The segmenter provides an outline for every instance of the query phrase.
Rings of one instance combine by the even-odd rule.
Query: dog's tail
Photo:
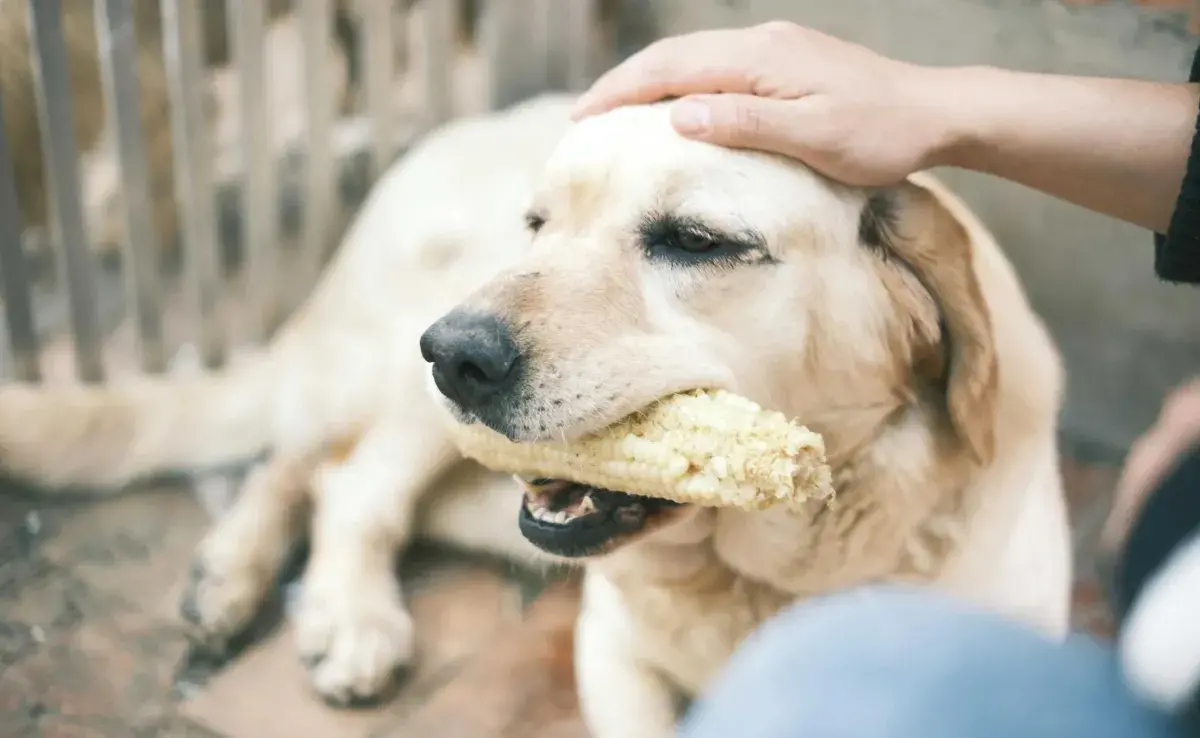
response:
[[[212,468],[251,458],[269,446],[272,439],[271,383],[266,356],[249,358],[243,365],[221,372],[187,376],[141,376],[95,385],[49,385],[11,384],[0,386],[0,472],[47,489],[81,489],[100,492],[117,489],[139,480],[169,472]]]

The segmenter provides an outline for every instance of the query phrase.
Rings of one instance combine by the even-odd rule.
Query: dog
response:
[[[435,391],[458,422],[479,422],[517,442],[575,438],[600,429],[670,393],[699,387],[727,389],[800,420],[824,436],[838,496],[835,508],[814,501],[804,511],[699,509],[551,480],[528,481],[520,526],[545,554],[585,563],[584,602],[576,633],[576,675],[584,718],[595,738],[665,738],[674,734],[679,693],[690,698],[705,688],[743,638],[774,612],[797,600],[873,581],[925,582],[1059,636],[1068,628],[1071,555],[1056,443],[1062,372],[1056,349],[995,241],[962,202],[926,174],[870,192],[835,185],[792,160],[687,141],[673,131],[665,106],[619,109],[575,126],[554,151],[527,210],[530,253],[441,318],[421,338]],[[558,514],[533,517],[542,506]]]
[[[687,141],[675,135],[661,106],[626,108],[571,125],[569,96],[550,96],[443,126],[391,168],[378,183],[317,290],[263,354],[219,374],[180,379],[143,377],[103,386],[0,387],[0,468],[49,489],[115,490],[168,469],[206,469],[268,452],[248,476],[237,502],[200,543],[181,610],[198,638],[218,647],[247,626],[292,543],[311,516],[312,549],[294,618],[299,648],[316,691],[336,705],[379,696],[413,655],[414,633],[393,574],[393,554],[418,534],[536,564],[567,559],[585,566],[585,591],[576,644],[580,697],[586,721],[596,738],[673,735],[677,695],[698,693],[745,635],[783,605],[836,589],[884,579],[928,582],[1057,634],[1066,629],[1072,564],[1055,442],[1062,377],[1057,352],[995,241],[959,200],[927,176],[873,192],[837,186],[794,162]],[[573,522],[533,532],[527,507],[554,495],[554,486],[531,489],[461,460],[448,435],[446,413],[479,420],[519,440],[585,434],[669,392],[696,386],[727,388],[797,418],[825,436],[839,494],[836,508],[753,513],[620,502],[588,489],[605,516],[631,504],[641,527],[580,548]],[[426,389],[430,381],[447,387],[457,402]],[[485,328],[494,341],[469,342]]]

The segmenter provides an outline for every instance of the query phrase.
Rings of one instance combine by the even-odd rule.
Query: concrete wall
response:
[[[1122,453],[1132,439],[1153,420],[1163,393],[1182,379],[1200,372],[1200,289],[1167,286],[1156,281],[1152,268],[1152,243],[1150,234],[999,180],[957,171],[942,173],[994,229],[1026,282],[1032,300],[1049,324],[1064,353],[1070,377],[1063,423],[1068,438],[1109,455]],[[658,22],[666,35],[709,27],[746,25],[777,18],[790,19],[856,41],[902,59],[935,65],[990,64],[1025,70],[1094,75],[1134,76],[1169,81],[1185,81],[1197,41],[1187,34],[1184,13],[1134,7],[1125,3],[1070,5],[1055,0],[657,0]]]

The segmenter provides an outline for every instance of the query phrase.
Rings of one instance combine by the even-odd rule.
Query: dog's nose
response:
[[[455,310],[444,316],[427,329],[419,340],[422,357],[433,365],[433,378],[438,388],[445,396],[468,410],[476,408],[494,396],[511,388],[515,381],[515,369],[520,353],[506,324],[493,315],[466,312]]]

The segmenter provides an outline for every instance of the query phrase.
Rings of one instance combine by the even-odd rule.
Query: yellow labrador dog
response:
[[[584,609],[577,628],[576,665],[585,719],[597,738],[664,738],[674,733],[676,693],[695,694],[714,676],[740,640],[774,611],[798,599],[871,580],[925,581],[1058,634],[1066,630],[1071,565],[1055,435],[1061,379],[1056,351],[994,240],[962,203],[926,176],[873,193],[835,186],[795,162],[688,141],[676,136],[662,106],[620,109],[574,127],[553,154],[526,211],[531,251],[515,266],[483,286],[424,333],[421,346],[444,404],[460,421],[481,422],[519,442],[576,436],[598,429],[670,392],[696,387],[723,387],[798,418],[825,436],[839,498],[837,509],[752,512],[692,508],[544,479],[529,483],[520,523],[527,538],[548,554],[587,561]],[[533,516],[543,506],[558,514]]]
[[[251,474],[236,505],[201,544],[184,613],[202,636],[218,643],[245,626],[314,499],[313,550],[295,619],[299,642],[318,692],[337,703],[375,695],[412,655],[413,633],[391,570],[392,553],[417,533],[517,557],[581,560],[588,572],[575,656],[585,717],[596,738],[672,736],[677,694],[700,691],[749,631],[790,601],[878,579],[928,582],[1056,634],[1066,630],[1072,562],[1055,445],[1061,374],[1055,349],[995,241],[962,204],[928,177],[872,192],[835,186],[795,162],[686,141],[675,135],[661,107],[626,108],[569,127],[567,99],[554,97],[447,126],[402,160],[379,184],[318,291],[262,357],[217,377],[136,382],[107,388],[0,389],[0,462],[13,473],[54,485],[101,484],[111,488],[165,469],[205,467],[271,449],[270,459]],[[664,394],[693,386],[725,387],[800,419],[825,435],[840,497],[836,510],[750,512],[670,506],[614,492],[547,483],[527,488],[462,462],[442,428],[446,409],[520,439],[571,436],[593,430]],[[584,514],[535,519],[530,508],[543,505]]]

